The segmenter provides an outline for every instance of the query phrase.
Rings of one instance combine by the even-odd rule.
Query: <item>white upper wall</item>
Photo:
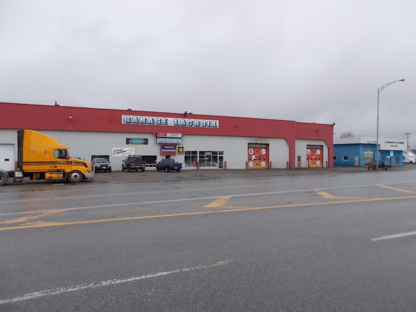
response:
[[[380,150],[398,150],[403,151],[407,150],[407,144],[405,140],[401,139],[393,139],[379,138],[379,142]],[[377,139],[373,137],[352,137],[350,138],[342,138],[334,139],[334,145],[345,144],[375,144],[377,143]]]

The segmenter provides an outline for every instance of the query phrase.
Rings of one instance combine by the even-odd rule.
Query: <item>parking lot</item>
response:
[[[266,169],[262,170],[234,169],[185,169],[178,172],[173,171],[169,172],[162,171],[158,172],[153,168],[146,168],[145,172],[138,171],[124,172],[120,171],[106,172],[96,172],[93,180],[85,180],[81,183],[157,183],[183,181],[214,180],[232,178],[249,178],[258,179],[270,177],[283,176],[321,175],[327,175],[356,173],[381,174],[385,172],[416,170],[416,165],[410,164],[405,164],[404,166],[398,167],[393,167],[388,171],[380,169],[378,172],[369,170],[365,167],[358,167],[336,166],[332,168],[306,168],[284,169]],[[26,178],[20,183],[13,183],[10,177],[8,185],[30,184],[49,183],[55,183],[57,182],[34,182]]]
[[[232,178],[238,177],[247,178],[259,178],[281,176],[291,176],[325,174],[337,174],[360,173],[377,174],[377,172],[369,170],[365,167],[354,167],[339,166],[331,168],[307,168],[285,169],[243,170],[245,169],[201,169],[183,170],[179,172],[165,172],[163,171],[157,172],[154,168],[148,169],[144,172],[128,172],[114,171],[110,173],[96,173],[93,182],[105,183],[112,182],[119,182],[138,183],[143,182],[147,183],[152,182],[167,182],[182,181],[205,180],[210,180]],[[416,170],[416,166],[411,164],[406,164],[401,167],[393,167],[389,172],[408,170]],[[379,173],[388,172],[384,170],[379,170]]]

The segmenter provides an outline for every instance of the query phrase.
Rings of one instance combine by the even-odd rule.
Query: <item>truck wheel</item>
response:
[[[177,169],[177,172],[180,172],[181,169]]]
[[[8,176],[5,172],[1,172],[0,170],[0,186],[5,185],[8,181]]]
[[[126,171],[125,170],[124,166],[123,168],[122,166],[122,172]]]
[[[139,169],[137,168],[135,170],[137,173]]]
[[[158,168],[156,168],[157,172],[159,172],[161,170]]]
[[[75,171],[71,171],[68,175],[67,180],[72,183],[77,183],[81,181],[82,179],[82,173],[80,171],[74,170]]]
[[[144,172],[145,170],[145,168],[142,168],[141,171]]]

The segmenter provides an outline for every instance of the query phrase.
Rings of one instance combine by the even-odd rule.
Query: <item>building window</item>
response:
[[[188,167],[196,167],[196,162],[198,158],[198,151],[185,151],[185,166]]]
[[[349,161],[349,156],[343,156],[343,161]]]
[[[185,166],[188,167],[196,167],[198,163],[200,167],[206,167],[223,168],[223,151],[185,151]]]
[[[217,152],[207,151],[199,151],[199,166],[202,167],[217,167],[218,165],[218,154]]]
[[[337,159],[337,157],[335,156],[333,156],[333,160],[336,161]]]

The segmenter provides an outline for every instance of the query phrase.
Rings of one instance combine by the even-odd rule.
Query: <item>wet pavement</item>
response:
[[[270,177],[287,176],[318,175],[329,175],[355,173],[381,174],[385,172],[403,171],[416,170],[416,165],[410,164],[405,164],[404,166],[398,167],[392,167],[389,171],[380,169],[377,171],[369,170],[365,167],[336,166],[332,168],[306,168],[284,169],[265,169],[261,170],[233,169],[186,169],[179,172],[168,172],[162,171],[158,172],[153,168],[146,168],[146,172],[136,171],[129,172],[115,171],[110,173],[100,172],[96,172],[93,180],[83,180],[83,183],[153,183],[190,181],[213,180],[221,180],[231,178],[251,178],[258,179]],[[34,182],[26,178],[21,183],[13,183],[10,177],[8,184],[9,186],[13,185],[30,184],[57,183],[56,181],[52,182],[43,182],[45,181]]]
[[[215,169],[183,170],[179,172],[166,172],[162,171],[158,172],[153,169],[148,169],[144,172],[122,172],[120,171],[108,173],[96,172],[93,182],[104,183],[114,182],[123,183],[123,182],[130,183],[168,182],[182,181],[211,180],[233,178],[261,178],[281,176],[321,175],[347,174],[350,173],[364,173],[373,174],[398,171],[416,170],[416,165],[407,164],[401,167],[393,167],[390,171],[382,170],[376,171],[370,170],[366,167],[356,167],[338,166],[331,168],[307,168],[285,169],[243,170],[245,169]]]

